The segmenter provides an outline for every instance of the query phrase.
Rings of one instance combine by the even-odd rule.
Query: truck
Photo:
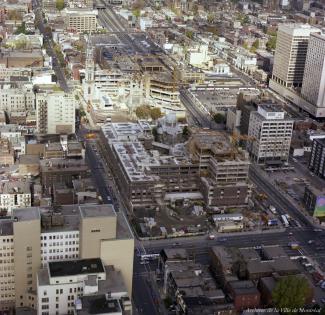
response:
[[[272,205],[271,206],[270,204],[269,209],[273,214],[277,214],[277,212],[276,208]]]
[[[285,215],[281,215],[282,222],[285,227],[289,227],[289,223],[287,217]]]
[[[274,226],[278,225],[278,220],[276,219],[269,219],[267,225],[270,226]]]

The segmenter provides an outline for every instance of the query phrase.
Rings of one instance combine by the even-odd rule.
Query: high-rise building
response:
[[[35,207],[13,210],[12,218],[4,217],[0,219],[0,256],[2,261],[0,271],[0,311],[8,310],[14,307],[30,307],[37,310],[37,300],[43,301],[44,296],[37,297],[37,288],[40,284],[36,274],[50,262],[72,261],[78,259],[100,258],[104,265],[114,265],[116,270],[120,271],[128,293],[131,296],[132,286],[134,243],[133,235],[126,219],[122,213],[116,213],[111,205],[72,205],[70,206],[63,206],[59,209]],[[70,302],[71,310],[77,294]],[[55,314],[51,311],[50,315]]]
[[[309,169],[315,174],[320,177],[321,177],[325,178],[325,139],[314,139],[313,141],[311,153],[309,163]]]
[[[314,105],[318,108],[325,108],[325,34],[313,33],[310,37],[307,54],[304,74],[301,94],[306,100]]]
[[[61,92],[54,92],[38,93],[36,97],[36,117],[37,129],[38,133],[43,134],[71,134],[75,132],[75,99],[72,94],[68,94],[60,91]]]
[[[253,140],[248,142],[247,148],[251,155],[258,163],[268,161],[266,160],[281,161],[287,161],[288,159],[291,140],[293,127],[293,120],[287,117],[285,112],[279,106],[271,104],[259,105],[257,111],[251,113],[250,118],[248,134]]]
[[[279,26],[278,31],[272,78],[275,82],[287,88],[301,87],[303,79],[306,58],[309,38],[311,33],[315,32],[319,32],[319,30],[307,24],[284,24]]]

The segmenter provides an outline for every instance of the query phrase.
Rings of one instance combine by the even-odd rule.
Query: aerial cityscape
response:
[[[325,314],[325,0],[0,0],[0,315],[246,315]]]

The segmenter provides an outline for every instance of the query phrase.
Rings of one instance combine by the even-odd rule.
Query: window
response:
[[[95,233],[100,232],[100,229],[95,229],[90,231],[92,232],[90,233]]]

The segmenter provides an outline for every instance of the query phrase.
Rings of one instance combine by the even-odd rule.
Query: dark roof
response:
[[[244,295],[259,294],[259,292],[252,281],[248,280],[242,280],[244,281],[239,280],[237,281],[233,281],[229,282],[229,285],[232,291],[237,295]]]
[[[121,306],[118,300],[116,299],[111,298],[107,297],[104,295],[98,295],[96,296],[85,296],[81,298],[82,305],[82,309],[83,311],[87,310],[88,314],[105,314],[116,313],[121,312]]]
[[[105,272],[102,262],[100,258],[91,258],[93,259],[88,259],[68,261],[49,262],[49,268],[50,276],[53,277],[71,276],[81,274],[88,274],[101,273]]]

